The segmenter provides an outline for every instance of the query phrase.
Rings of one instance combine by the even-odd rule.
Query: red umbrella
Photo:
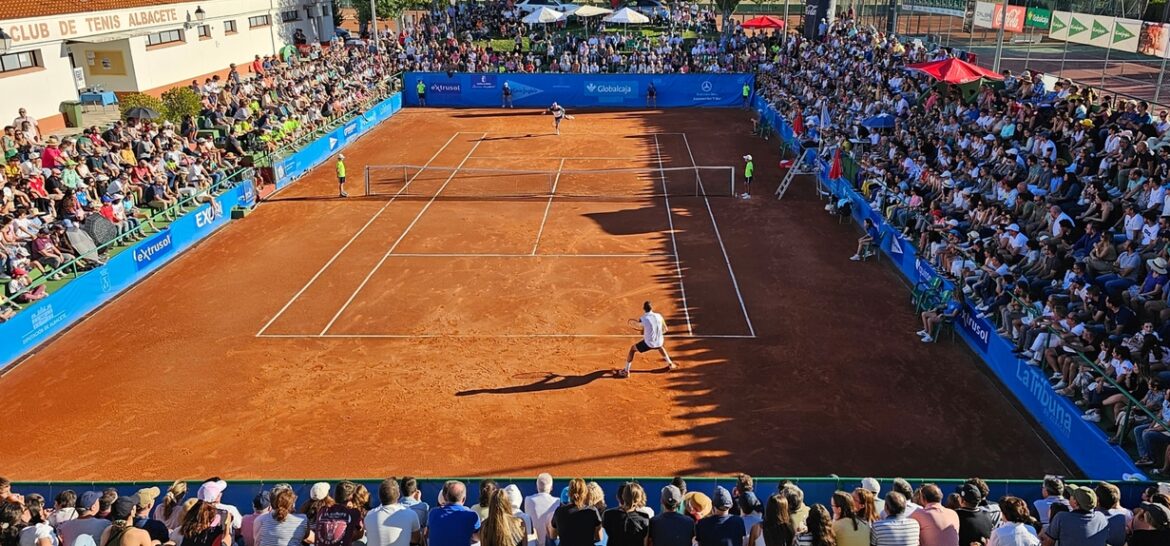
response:
[[[742,25],[743,28],[772,28],[777,29],[784,28],[785,22],[781,19],[771,16],[759,16],[745,21]]]
[[[1005,79],[1000,74],[982,68],[977,65],[954,58],[949,58],[944,60],[911,65],[907,65],[905,69],[921,71],[942,82],[952,84],[964,84],[984,78],[999,80]]]

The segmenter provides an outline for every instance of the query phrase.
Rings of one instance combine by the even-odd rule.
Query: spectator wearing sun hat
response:
[[[133,521],[134,527],[147,531],[152,541],[156,541],[160,544],[169,541],[169,530],[164,522],[150,518],[150,514],[161,491],[158,487],[141,488],[134,496],[138,501],[135,517]]]
[[[1109,523],[1105,515],[1096,511],[1097,499],[1095,492],[1088,487],[1068,486],[1071,491],[1070,507],[1072,511],[1057,513],[1042,533],[1041,540],[1043,546],[1107,546],[1109,537]]]

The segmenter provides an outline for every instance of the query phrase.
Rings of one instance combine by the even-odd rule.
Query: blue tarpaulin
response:
[[[687,74],[665,75],[615,74],[513,74],[468,73],[459,74],[410,72],[405,75],[405,105],[418,107],[417,83],[423,81],[427,106],[458,107],[501,107],[503,83],[507,82],[512,92],[513,105],[518,108],[548,107],[554,102],[569,108],[644,108],[648,106],[647,90],[652,83],[657,94],[655,105],[663,108],[686,107],[743,107],[743,85],[749,85],[749,97],[754,87],[754,76],[750,74]]]

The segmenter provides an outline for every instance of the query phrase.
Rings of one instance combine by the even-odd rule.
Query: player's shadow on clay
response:
[[[617,369],[605,369],[579,375],[564,375],[553,372],[530,372],[516,375],[512,377],[536,376],[540,377],[536,381],[525,384],[494,388],[474,389],[456,392],[456,396],[471,396],[487,394],[497,395],[508,394],[517,394],[570,389],[582,387],[601,379],[617,379]],[[649,370],[631,370],[631,375],[638,374],[660,374],[669,372],[669,367],[665,367]]]

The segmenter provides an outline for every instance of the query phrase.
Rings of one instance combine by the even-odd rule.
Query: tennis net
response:
[[[365,170],[365,195],[383,195],[412,197],[487,198],[564,197],[599,198],[636,198],[671,196],[726,197],[734,195],[735,167],[723,166],[676,167],[668,168],[619,168],[588,170],[526,170],[440,167],[407,165],[368,165]]]

